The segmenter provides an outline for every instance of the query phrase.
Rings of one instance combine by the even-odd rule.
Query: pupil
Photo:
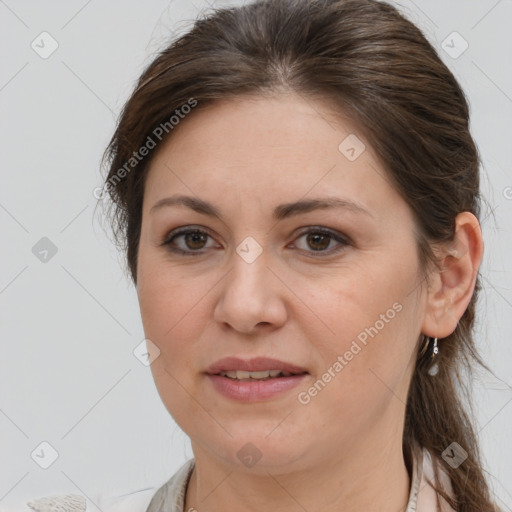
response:
[[[203,233],[197,232],[192,232],[194,233],[190,233],[185,236],[187,246],[191,249],[196,249],[201,248],[201,242],[205,242],[205,237]],[[197,243],[195,242],[199,243],[199,246],[193,244]],[[188,243],[192,240],[192,244]]]
[[[308,235],[308,243],[313,242],[313,243],[309,245],[315,250],[319,250],[327,248],[329,244],[329,239],[328,235],[322,234],[317,234],[319,233],[315,234],[312,234]],[[320,243],[320,247],[315,248],[315,244],[321,239],[328,242],[323,244]]]

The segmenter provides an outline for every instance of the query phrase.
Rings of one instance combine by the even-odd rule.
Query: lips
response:
[[[308,373],[307,369],[287,362],[275,359],[263,357],[259,357],[247,360],[234,357],[227,357],[217,361],[206,370],[206,373],[212,375],[218,375],[222,372],[240,371],[251,372],[278,371],[294,375]]]
[[[216,362],[208,368],[206,374],[207,378],[217,392],[232,401],[249,403],[262,402],[283,397],[307,378],[309,372],[304,368],[294,364],[279,360],[263,357],[259,357],[251,359],[243,359],[235,357],[227,357]],[[268,373],[268,377],[263,376]]]

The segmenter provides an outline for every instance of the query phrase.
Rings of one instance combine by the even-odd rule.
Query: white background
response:
[[[207,3],[196,1],[133,0],[46,2],[0,0],[1,59],[0,84],[2,186],[0,190],[2,264],[0,268],[1,339],[0,377],[0,511],[28,510],[22,504],[40,496],[64,492],[83,494],[92,500],[102,493],[114,495],[163,484],[192,454],[188,439],[175,424],[160,401],[149,370],[132,353],[144,338],[134,286],[122,272],[122,260],[101,226],[93,191],[101,182],[99,160],[115,127],[115,120],[142,70],[173,35],[186,31]],[[510,0],[403,1],[399,4],[408,17],[422,28],[460,82],[470,99],[473,133],[483,159],[482,192],[485,200],[482,217],[486,251],[482,268],[484,287],[479,306],[478,338],[480,350],[497,377],[485,373],[476,384],[477,426],[488,470],[500,505],[507,511],[512,508],[512,343],[511,238],[512,198],[511,146],[512,82],[511,62],[512,36],[512,4]],[[58,452],[58,459],[47,469],[40,468],[30,455],[45,440]],[[30,45],[45,30],[58,42],[58,48],[47,60],[40,57]],[[470,45],[456,60],[443,50],[442,41],[456,30]],[[48,237],[58,250],[45,264],[33,254],[32,247],[43,237]],[[219,1],[211,5],[229,5]]]

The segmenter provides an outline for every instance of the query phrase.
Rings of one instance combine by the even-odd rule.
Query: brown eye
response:
[[[161,245],[167,246],[169,250],[182,254],[186,254],[199,255],[201,250],[207,248],[207,242],[211,237],[207,232],[197,229],[184,229],[171,233]]]
[[[192,249],[202,249],[208,237],[208,235],[198,231],[193,231],[195,232],[190,232],[183,235],[185,244],[186,244],[187,248]]]
[[[339,235],[337,233],[321,228],[313,228],[315,229],[310,229],[302,233],[296,240],[305,239],[305,247],[300,247],[300,244],[296,244],[298,248],[310,253],[319,253],[319,255],[336,253],[342,250],[352,243],[349,239]],[[332,248],[334,244],[334,249]]]
[[[322,233],[309,233],[306,238],[308,245],[314,250],[324,250],[328,248],[332,239],[331,235],[327,235]]]

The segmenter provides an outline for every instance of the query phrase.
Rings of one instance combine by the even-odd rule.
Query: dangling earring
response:
[[[434,376],[438,373],[439,369],[437,361],[434,361],[434,364],[430,367],[428,371],[429,375]],[[437,336],[434,340],[433,348],[432,352],[431,361],[433,361],[436,357],[439,351],[439,349],[437,345]]]

